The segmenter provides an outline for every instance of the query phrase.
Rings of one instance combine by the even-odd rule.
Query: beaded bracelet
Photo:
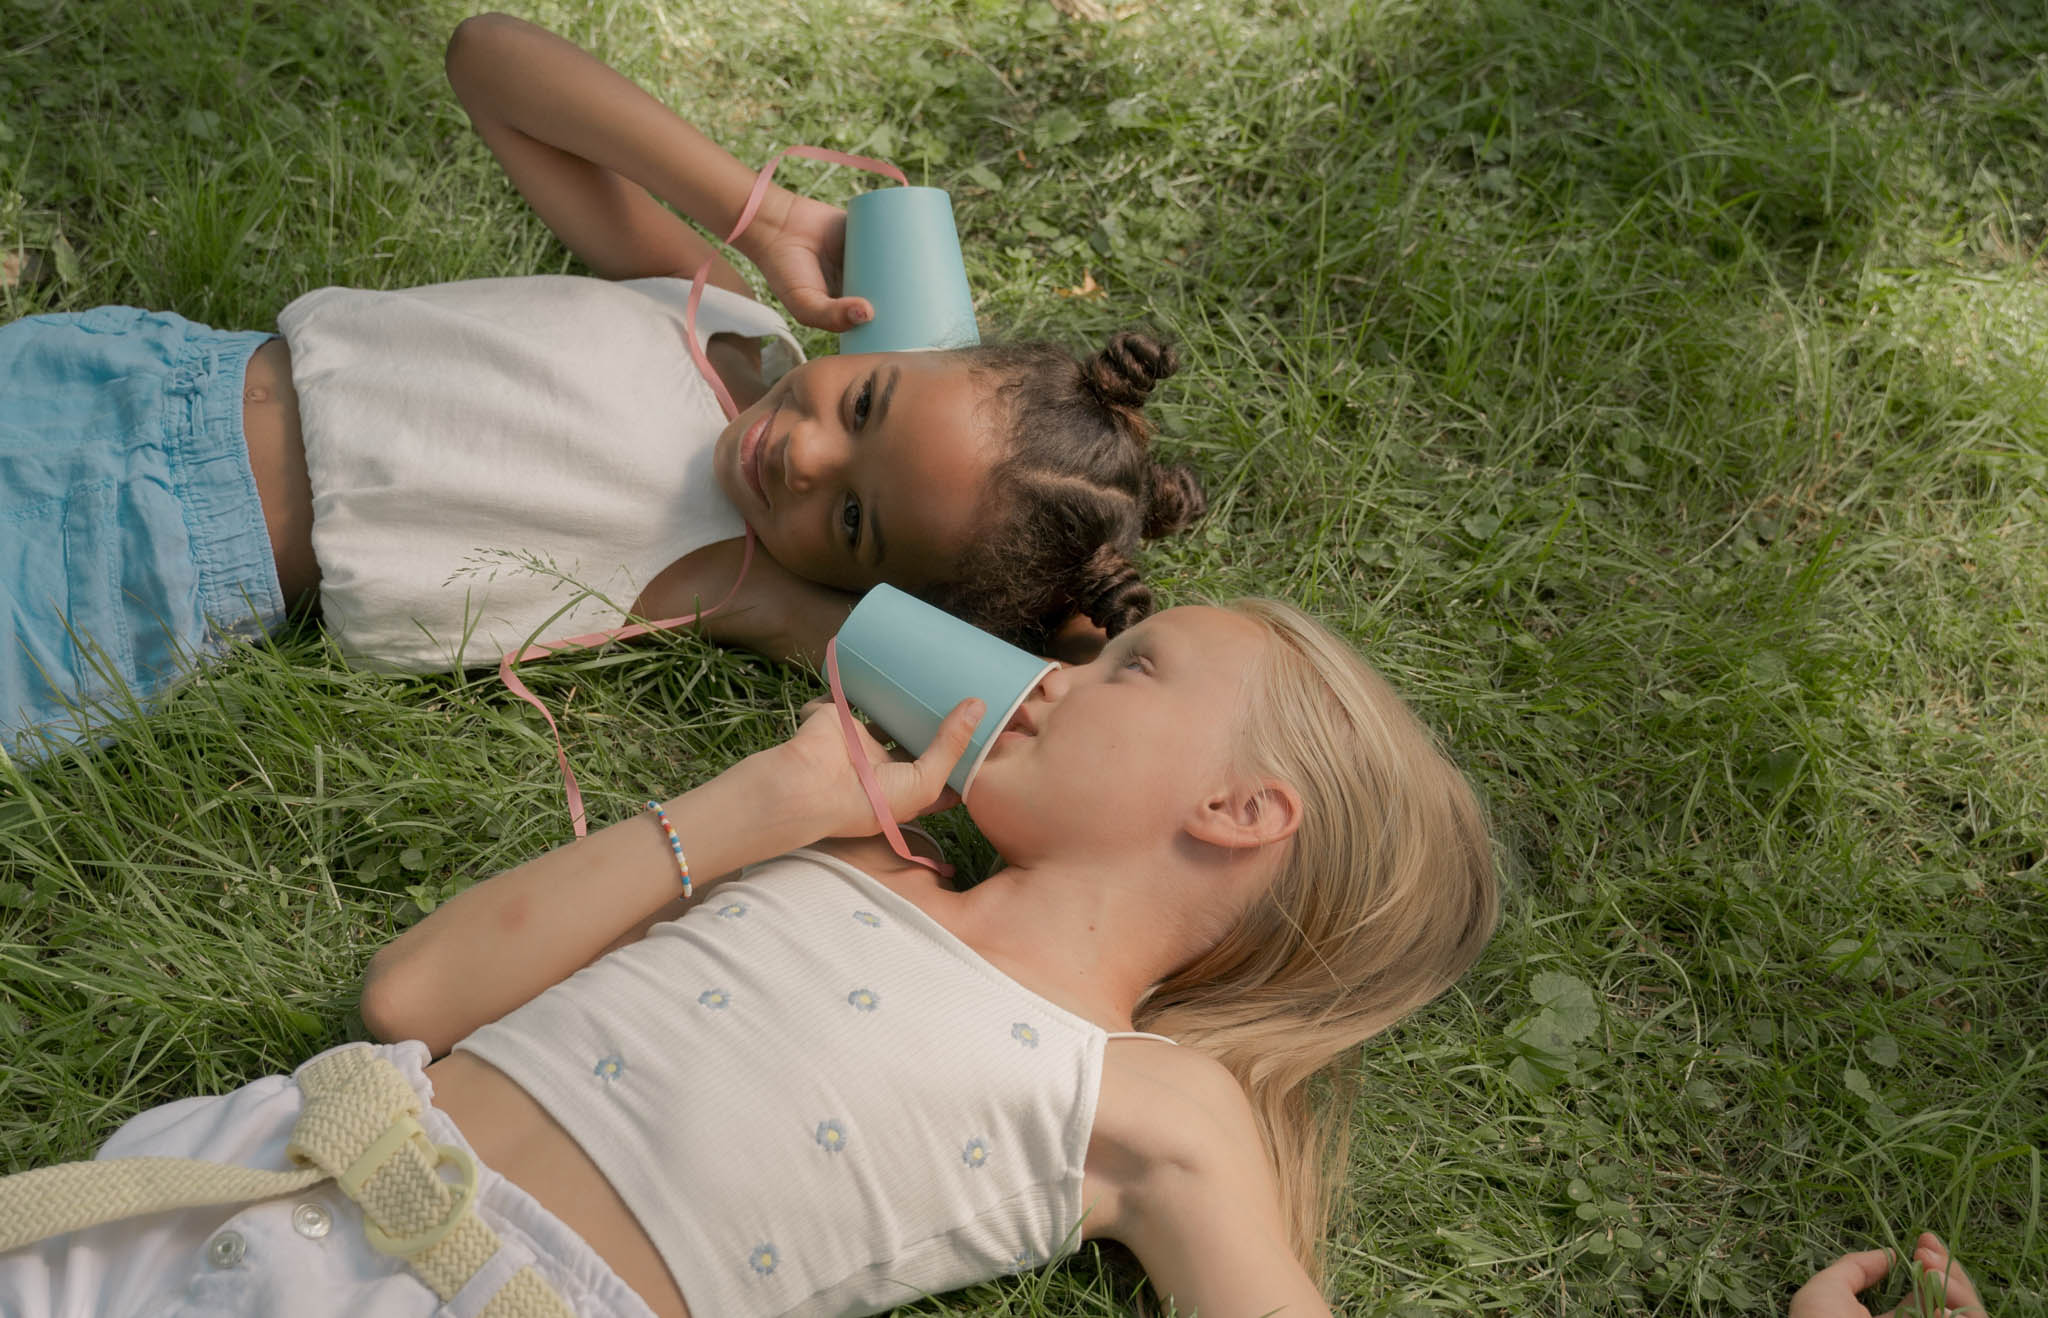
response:
[[[693,892],[690,868],[678,835],[660,801],[649,801],[647,807],[655,816],[666,836],[678,868],[683,895],[686,899],[691,897]]]

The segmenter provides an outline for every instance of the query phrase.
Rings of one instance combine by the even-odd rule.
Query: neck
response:
[[[767,389],[761,374],[761,349],[757,340],[729,333],[713,334],[707,345],[706,355],[739,410],[744,411],[763,396]]]
[[[1017,980],[1061,1006],[1110,1030],[1129,1030],[1136,1007],[1149,990],[1206,947],[1191,919],[1161,916],[1160,860],[1147,868],[1141,860],[1125,858],[1113,864],[1010,865],[954,900],[955,933]]]

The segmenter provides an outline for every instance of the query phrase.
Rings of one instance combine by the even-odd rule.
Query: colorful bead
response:
[[[693,892],[690,868],[678,835],[659,801],[649,801],[647,808],[653,813],[665,834],[677,865],[684,898],[690,898]]]

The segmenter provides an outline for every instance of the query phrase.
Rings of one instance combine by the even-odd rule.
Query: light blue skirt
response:
[[[269,334],[216,331],[168,313],[105,306],[83,313],[28,317],[0,327],[0,610],[12,634],[0,636],[0,745],[17,756],[35,757],[45,736],[76,742],[133,698],[145,705],[239,636],[267,635],[283,618],[284,606],[242,429],[246,362]]]

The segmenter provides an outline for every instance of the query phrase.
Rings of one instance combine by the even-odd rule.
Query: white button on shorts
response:
[[[332,1225],[332,1218],[328,1210],[316,1203],[306,1202],[295,1206],[292,1215],[292,1227],[299,1235],[310,1240],[317,1240],[327,1236]]]
[[[241,1263],[246,1252],[246,1241],[239,1232],[230,1230],[220,1233],[212,1238],[207,1247],[207,1259],[216,1268],[232,1268]]]

